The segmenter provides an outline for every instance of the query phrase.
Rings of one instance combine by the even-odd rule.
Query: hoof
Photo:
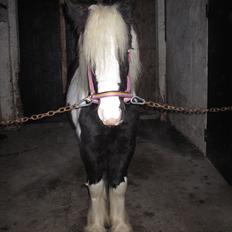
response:
[[[106,229],[104,227],[97,225],[90,225],[92,226],[89,225],[85,227],[84,232],[106,232]]]
[[[133,232],[133,230],[130,224],[118,224],[120,225],[113,226],[111,230],[111,232]]]

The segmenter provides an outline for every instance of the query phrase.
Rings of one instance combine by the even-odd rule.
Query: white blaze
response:
[[[100,64],[96,67],[96,71],[95,73],[98,84],[98,93],[109,91],[115,91],[119,90],[119,85],[121,81],[120,78],[120,69],[118,61],[115,55],[115,53],[116,55],[115,46],[112,39],[111,42],[111,48],[104,63],[105,64]],[[120,125],[122,113],[120,107],[120,101],[119,97],[108,97],[104,98],[101,98],[98,110],[98,115],[101,120],[105,125],[110,126],[117,126],[119,123]]]

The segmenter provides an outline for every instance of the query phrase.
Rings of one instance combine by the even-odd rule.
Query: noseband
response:
[[[130,101],[133,97],[133,95],[131,91],[131,79],[129,74],[128,72],[127,79],[127,87],[125,91],[109,91],[98,93],[97,94],[94,87],[93,74],[91,69],[89,66],[88,71],[88,80],[91,97],[92,103],[99,104],[99,102],[101,98],[112,97],[118,97],[123,98],[124,102],[126,103]],[[130,50],[128,52],[128,58],[130,64],[131,59]]]

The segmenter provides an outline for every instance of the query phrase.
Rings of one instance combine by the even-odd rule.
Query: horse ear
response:
[[[64,9],[65,15],[68,20],[74,27],[76,29],[80,32],[81,31],[83,31],[88,14],[88,8],[90,4],[87,3],[87,1],[79,1],[69,0],[65,0]]]
[[[119,7],[120,11],[124,18],[129,24],[133,24],[133,13],[135,9],[136,5],[136,1],[134,0],[125,0],[120,2]]]

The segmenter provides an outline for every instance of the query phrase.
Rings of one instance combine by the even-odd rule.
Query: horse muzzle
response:
[[[112,127],[120,125],[123,122],[122,117],[122,111],[120,107],[120,103],[118,99],[116,100],[119,102],[113,102],[109,101],[112,99],[107,99],[106,101],[100,102],[98,110],[98,115],[103,124],[106,126]],[[114,103],[118,103],[116,107]]]
[[[119,125],[124,121],[116,119],[112,118],[111,118],[109,119],[108,119],[104,121],[102,121],[105,126],[114,127]]]

